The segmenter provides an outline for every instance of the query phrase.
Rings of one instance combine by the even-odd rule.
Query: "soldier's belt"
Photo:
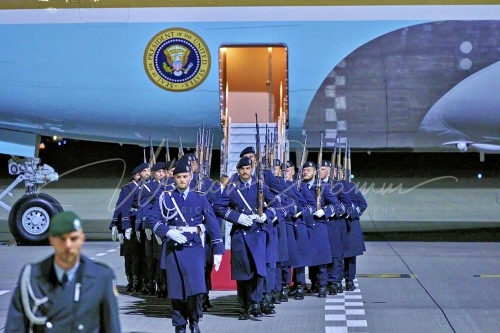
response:
[[[195,232],[199,234],[200,234],[200,229],[197,227],[191,227],[173,226],[169,226],[170,229],[173,229],[178,230],[182,232],[188,232],[192,233]]]

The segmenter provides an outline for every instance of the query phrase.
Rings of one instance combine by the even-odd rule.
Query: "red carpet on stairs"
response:
[[[219,271],[212,270],[212,276],[211,274],[212,284],[212,290],[236,290],[236,281],[231,279],[231,250],[226,250],[222,258],[222,262],[220,266]]]

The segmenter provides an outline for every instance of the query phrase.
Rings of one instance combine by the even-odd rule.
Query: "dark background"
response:
[[[417,178],[438,177],[446,175],[467,178],[477,178],[478,172],[483,175],[483,182],[490,178],[500,177],[500,154],[487,154],[484,162],[480,162],[478,152],[434,153],[394,152],[366,152],[352,151],[352,172],[356,178]],[[45,145],[45,149],[41,149],[39,155],[43,163],[50,165],[61,175],[70,172],[63,177],[70,178],[120,178],[124,171],[127,178],[134,167],[143,162],[144,151],[142,147],[134,145],[121,145],[114,143],[106,143],[72,140],[66,140],[62,142],[55,142],[50,138],[43,137],[42,141]],[[219,177],[220,151],[214,149],[211,168],[211,178],[215,179]],[[0,178],[9,178],[7,165],[10,156],[0,154]],[[317,152],[309,152],[308,160],[316,162],[317,158]],[[158,161],[165,161],[165,148],[163,147],[158,157]],[[170,154],[172,158],[177,157],[178,148],[170,148]],[[323,152],[323,158],[331,160],[331,151]],[[290,158],[296,165],[295,152],[290,152]],[[146,148],[146,155],[149,160],[149,148]],[[185,153],[194,151],[184,148]]]

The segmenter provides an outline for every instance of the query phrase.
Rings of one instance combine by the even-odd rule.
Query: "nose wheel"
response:
[[[24,196],[15,203],[12,208],[9,215],[9,228],[15,239],[18,244],[28,245],[47,244],[48,233],[51,219],[55,215],[63,211],[62,207],[58,201],[49,195],[42,193],[29,194]]]

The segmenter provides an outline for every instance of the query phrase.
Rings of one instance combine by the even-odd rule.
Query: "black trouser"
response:
[[[173,309],[172,316],[172,326],[185,326],[188,322],[192,324],[198,323],[200,316],[199,308],[201,308],[202,298],[202,294],[195,294],[197,295],[188,296],[186,300],[182,299],[171,299],[171,304]]]
[[[161,247],[158,243],[156,239],[153,234],[151,241],[146,238],[144,241],[146,266],[147,266],[147,272],[146,279],[151,282],[152,281],[158,281],[158,271],[159,253],[158,249],[159,247],[161,252]]]
[[[237,280],[237,289],[238,301],[241,307],[247,309],[253,304],[257,304],[262,301],[263,285],[263,278],[259,277],[255,277],[249,280]]]

